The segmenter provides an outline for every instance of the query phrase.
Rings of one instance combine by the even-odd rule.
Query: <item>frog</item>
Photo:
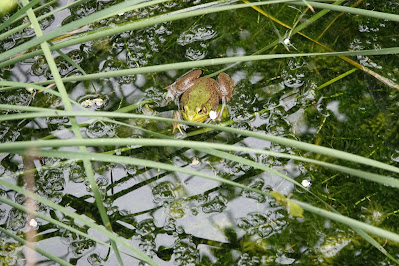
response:
[[[168,90],[169,98],[173,98],[181,96],[179,101],[177,101],[179,108],[174,114],[174,119],[179,120],[183,119],[189,121],[202,123],[207,121],[209,118],[214,119],[220,119],[224,110],[225,104],[231,100],[235,86],[234,82],[227,74],[223,72],[218,75],[217,82],[215,79],[208,77],[200,77],[203,71],[199,69],[195,69],[186,74],[170,85],[164,88],[164,89]],[[180,124],[174,122],[173,129],[173,134],[177,128],[183,135]]]

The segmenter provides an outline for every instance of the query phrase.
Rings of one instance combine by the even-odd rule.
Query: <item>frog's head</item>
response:
[[[191,109],[189,105],[185,105],[182,111],[182,115],[185,120],[189,121],[202,123],[203,122],[209,117],[209,113],[211,110],[210,106],[206,106],[205,104],[200,105],[202,106],[197,106],[192,108]]]

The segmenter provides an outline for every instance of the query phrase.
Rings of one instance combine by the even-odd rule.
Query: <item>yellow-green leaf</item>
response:
[[[270,192],[277,202],[283,206],[286,206],[287,204],[287,199],[284,195],[279,192],[275,191],[271,192]]]
[[[303,215],[304,210],[296,203],[292,201],[288,200],[288,211],[292,216],[301,218],[305,217]]]

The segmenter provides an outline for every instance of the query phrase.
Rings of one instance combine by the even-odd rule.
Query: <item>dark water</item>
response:
[[[93,162],[95,173],[114,231],[163,265],[209,265],[314,264],[389,265],[394,263],[354,232],[345,226],[308,213],[301,219],[289,216],[286,210],[272,199],[194,176],[120,164]],[[397,166],[399,161],[398,110],[398,91],[359,69],[328,86],[320,86],[355,67],[338,57],[305,57],[241,63],[224,71],[234,79],[236,87],[229,109],[233,127],[290,138],[349,152]],[[278,38],[276,31],[290,40],[289,50],[294,53],[325,52],[320,46],[299,35],[291,36],[289,30],[252,9],[248,8],[164,23],[63,49],[87,74],[202,59],[251,55]],[[344,215],[396,232],[399,225],[397,190],[310,164],[255,154],[236,154],[277,170],[303,184],[307,183],[312,191]],[[134,111],[141,114],[171,117],[177,106],[173,103],[166,105],[164,88],[188,71],[188,69],[80,82],[65,83],[69,96],[80,103],[86,100],[103,99],[103,105],[88,107],[94,110],[114,110],[147,99],[154,101]],[[190,149],[154,147],[132,147],[116,154],[173,164],[235,181],[265,191],[277,191],[317,205],[316,200],[282,178],[242,164],[225,160]],[[308,36],[336,51],[374,49],[399,46],[399,28],[397,23],[347,14],[340,16],[333,22],[339,13],[331,12],[303,31]],[[68,206],[102,224],[80,162],[64,163],[58,159],[45,158],[34,162],[36,167],[43,167],[35,174],[37,193],[63,206]],[[40,247],[76,265],[112,265],[118,263],[113,253],[107,257],[109,249],[39,219]],[[9,142],[36,139],[60,132],[59,138],[71,138],[72,134],[61,131],[70,125],[67,118],[53,118],[0,123],[1,142]],[[214,132],[194,134],[197,128],[189,128],[190,140],[235,144],[310,157],[335,162],[330,159],[285,146],[227,133]],[[25,82],[35,82],[53,78],[44,57],[38,56],[0,70],[1,79]],[[89,25],[89,29],[98,29],[149,17],[199,4],[204,2],[177,1],[133,11]],[[18,90],[0,92],[0,103],[55,108],[62,108],[62,100],[46,93]],[[90,1],[46,19],[40,26],[46,31],[88,15],[120,1]],[[95,120],[81,130],[87,138],[138,138],[150,136],[141,131]],[[382,56],[358,56],[351,59],[398,84],[398,55]],[[301,6],[275,5],[261,9],[289,25],[305,22],[313,14]],[[18,234],[24,231],[26,215],[2,203],[0,207],[0,226]],[[1,236],[0,263],[24,265],[22,247],[6,236]],[[11,154],[1,154],[0,174],[9,181],[23,185],[21,177],[13,179],[8,176],[23,169],[22,157]],[[34,37],[34,29],[28,28],[1,41],[0,50],[6,51]],[[399,14],[399,7],[395,1],[365,1],[358,7]],[[171,124],[147,121],[130,121],[134,125],[171,136]],[[63,77],[79,74],[78,70],[55,52],[53,56]],[[83,226],[43,205],[40,211],[81,230],[93,233]],[[398,243],[376,238],[398,260]],[[23,203],[23,196],[3,188],[0,195]],[[264,54],[289,53],[282,43],[268,50]],[[226,66],[202,67],[205,75],[210,75]],[[116,147],[91,148],[96,152],[113,151]],[[121,255],[127,264],[138,264],[136,259]],[[39,256],[39,265],[51,265],[45,258]],[[54,5],[38,12],[38,16],[54,9]],[[357,167],[341,161],[337,163]]]

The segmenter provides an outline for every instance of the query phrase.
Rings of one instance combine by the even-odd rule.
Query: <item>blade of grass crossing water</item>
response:
[[[93,222],[91,220],[84,216],[76,214],[75,212],[65,207],[63,207],[47,199],[13,184],[7,182],[1,179],[0,180],[0,185],[1,185],[17,192],[20,194],[26,195],[47,206],[61,212],[66,215],[70,217],[99,232],[120,245],[123,246],[134,253],[138,259],[143,261],[151,265],[159,265],[141,251],[132,246],[132,245],[123,239],[115,235],[115,234]]]
[[[80,65],[79,65],[66,54],[59,49],[56,49],[57,53],[63,58],[72,66],[76,68],[78,70],[84,75],[86,75],[87,74]],[[94,91],[97,93],[97,88],[96,90],[95,86],[93,82],[90,82],[91,86],[92,86]],[[50,47],[53,46],[53,43],[49,41]]]
[[[16,88],[24,88],[28,89],[32,88],[38,91],[42,91],[61,97],[61,94],[58,92],[54,90],[44,87],[40,86],[30,83],[26,83],[10,81],[0,81],[0,86],[10,86],[6,88],[0,88],[0,92]],[[75,106],[81,108],[79,109],[84,109],[79,103],[74,100],[70,99],[69,99],[71,103],[73,103]]]
[[[22,244],[31,248],[38,252],[44,256],[48,258],[54,262],[61,264],[59,265],[71,266],[73,265],[69,263],[56,256],[55,256],[36,246],[34,244],[24,240],[24,239],[20,237],[1,227],[0,228],[0,232],[4,233],[5,234],[14,239]]]
[[[307,27],[312,24],[325,15],[329,12],[331,11],[328,10],[322,10],[311,17],[297,27],[291,29],[290,37],[296,34]],[[279,39],[278,39],[267,45],[253,54],[251,55],[256,55],[261,54],[275,46],[284,41],[285,40]],[[212,77],[233,67],[241,63],[242,62],[236,62],[220,70],[215,72],[208,76]],[[274,17],[265,12],[259,8],[255,6],[251,5],[251,9],[252,8],[257,11],[263,15],[268,17],[273,20],[275,19]],[[341,0],[339,1],[334,2],[334,4],[338,5],[345,1]],[[243,0],[244,3],[252,3],[246,0]],[[289,27],[288,24],[287,27]]]
[[[345,14],[346,13],[342,12],[336,16],[323,31],[316,39],[318,42],[320,39],[327,31],[335,22],[338,18]],[[358,0],[357,2],[352,5],[352,7],[355,7],[361,4],[364,0]]]
[[[78,0],[54,10],[43,15],[37,18],[38,21],[40,21],[52,15],[65,9],[70,8],[77,5],[87,1],[89,0]],[[2,34],[0,34],[0,40],[4,39],[9,36],[30,26],[31,24],[28,22],[27,22],[13,28]],[[25,15],[18,18],[19,19],[25,17]],[[45,5],[49,4],[50,3],[46,3]]]
[[[76,116],[87,117],[106,117],[123,118],[144,119],[167,122],[172,123],[177,122],[189,125],[209,128],[246,136],[253,137],[277,143],[283,145],[294,147],[308,151],[325,155],[327,156],[362,164],[378,168],[397,173],[399,173],[399,168],[371,159],[350,153],[316,145],[276,136],[238,129],[229,127],[225,127],[216,125],[199,123],[182,120],[182,121],[161,117],[149,116],[134,114],[130,114],[110,112],[75,112],[52,110],[50,109],[49,111],[44,113],[40,112],[36,113],[12,114],[5,116],[0,116],[0,121],[5,121],[19,119],[24,119],[44,117]],[[0,109],[26,110],[30,107],[22,106],[13,106],[0,104]]]
[[[82,76],[73,76],[62,78],[63,82],[92,80],[95,79],[116,77],[120,76],[140,74],[145,74],[157,72],[181,69],[204,67],[205,66],[210,66],[240,62],[261,60],[265,60],[287,58],[314,56],[347,56],[370,55],[376,55],[399,54],[399,47],[393,47],[391,48],[385,48],[378,50],[349,51],[337,52],[315,53],[278,54],[243,56],[220,58],[199,60],[197,61],[192,61],[151,66],[111,71],[101,73],[89,74]],[[32,83],[38,85],[42,85],[54,83],[54,80],[48,80]],[[394,83],[390,84],[387,78],[384,83],[391,86],[399,86]],[[356,63],[360,67],[365,68]]]
[[[384,185],[387,185],[399,189],[399,179],[394,178],[387,176],[372,173],[352,168],[341,166],[337,164],[328,163],[323,160],[316,160],[304,157],[283,153],[274,152],[260,149],[231,145],[215,143],[207,143],[194,141],[180,140],[174,139],[154,132],[154,134],[164,139],[147,138],[149,139],[143,138],[138,139],[124,138],[112,139],[104,138],[77,140],[44,140],[36,142],[24,141],[9,143],[0,143],[0,151],[5,152],[11,152],[14,150],[23,150],[30,147],[50,147],[55,148],[85,145],[93,147],[112,146],[120,146],[133,145],[163,147],[183,147],[192,148],[197,150],[202,148],[224,150],[251,153],[290,159],[304,162],[328,168]],[[270,171],[267,168],[262,169],[268,171],[279,176],[279,172],[272,169]],[[301,186],[300,184],[289,178],[289,181]]]
[[[78,159],[90,158],[97,161],[109,162],[135,165],[148,167],[156,169],[162,169],[175,172],[179,172],[202,177],[237,187],[255,192],[265,196],[272,196],[272,194],[252,188],[246,186],[217,176],[213,176],[196,171],[168,164],[140,159],[133,159],[129,157],[97,154],[93,153],[58,151],[49,151],[47,150],[38,152],[40,156],[60,158],[71,159]],[[311,212],[331,219],[338,222],[348,225],[352,227],[356,227],[381,237],[386,238],[399,243],[399,235],[395,233],[352,219],[339,214],[329,212],[302,202],[296,200],[292,200],[305,209]]]
[[[82,237],[90,239],[96,242],[106,246],[111,247],[111,246],[104,242],[98,239],[78,230],[77,229],[63,223],[39,212],[33,211],[15,202],[2,197],[0,197],[0,202],[2,202],[6,204],[23,212],[31,214],[35,216],[56,226],[58,226],[77,234],[81,235]]]
[[[15,13],[6,21],[0,25],[0,31],[1,31],[10,25],[17,20],[20,16],[25,14],[26,11],[37,4],[40,0],[32,0],[32,1],[23,7]]]
[[[132,22],[114,27],[110,27],[92,34],[85,34],[74,39],[62,42],[62,45],[56,44],[52,49],[58,49],[85,42],[120,33],[150,26],[164,22],[168,22],[201,15],[248,7],[249,4],[234,4],[236,5],[223,6],[193,10],[189,7],[188,12],[177,12],[152,18]],[[0,55],[0,62],[7,59],[33,47],[45,41],[48,41],[74,30],[108,16],[111,14],[117,14],[134,3],[139,3],[138,0],[123,2],[112,7],[100,11],[93,14],[70,23],[50,32],[45,35],[26,42],[1,54]],[[292,2],[292,0],[275,0],[273,1],[268,1],[253,3],[250,5],[261,5]],[[12,61],[7,61],[0,64],[1,67],[11,64],[26,58],[22,56]],[[150,5],[158,1],[163,2],[167,0],[159,0],[141,4],[137,4],[134,8],[139,8]],[[220,3],[224,1],[217,1],[213,3]]]
[[[380,237],[391,240],[395,242],[399,243],[399,235],[395,233],[364,223],[348,217],[331,212],[312,206],[312,205],[295,200],[292,200],[295,202],[301,207],[305,210],[309,211],[335,221],[346,224],[352,227],[361,229],[365,231]]]
[[[361,70],[371,75],[375,78],[389,86],[395,88],[399,90],[399,85],[397,84],[393,81],[377,73],[366,67],[361,65],[353,60],[349,58],[344,55],[338,55],[340,58],[356,67]],[[268,17],[272,19],[272,20],[289,29],[292,30],[293,33],[297,33],[306,38],[330,52],[334,52],[334,50],[312,38],[300,32],[303,28],[302,24],[295,29],[292,27],[282,22],[281,21],[262,10],[254,6],[253,8],[263,15]],[[338,5],[344,1],[339,1],[331,5],[328,6],[337,6],[336,10],[341,10],[338,8],[342,6]],[[399,15],[393,15],[396,17],[399,19]],[[306,23],[306,27],[308,22],[302,23],[304,24]],[[327,12],[323,10],[322,10],[321,12]],[[248,1],[244,0],[244,3]],[[330,8],[330,10],[334,10],[332,9]],[[355,9],[357,8],[353,8],[351,9]],[[297,3],[298,5],[298,2],[294,2]]]
[[[234,161],[242,163],[246,165],[249,165],[255,168],[261,169],[270,173],[274,173],[277,172],[277,175],[291,182],[300,187],[305,191],[309,193],[319,201],[325,205],[330,210],[337,214],[342,215],[327,203],[315,194],[309,190],[308,190],[300,184],[291,178],[283,174],[282,174],[275,170],[267,167],[263,165],[244,158],[227,153],[209,149],[197,149],[197,150],[223,158]],[[399,262],[389,253],[373,238],[360,228],[349,225],[352,229],[367,241],[375,247],[386,256],[396,263]]]
[[[33,211],[29,209],[24,206],[17,203],[11,200],[5,199],[7,198],[0,197],[0,202],[2,202],[6,204],[23,212],[31,214],[43,220],[55,225],[56,226],[63,228],[81,236],[85,238],[90,239],[102,245],[112,248],[112,246],[105,242],[99,239],[80,231],[75,228],[61,222],[39,212]],[[136,259],[138,258],[129,253],[122,251],[120,251],[127,255],[135,257]],[[27,190],[22,190],[22,194],[24,194],[25,196]],[[86,225],[91,228],[89,224],[83,223]]]
[[[138,140],[121,140],[98,139],[101,145],[109,145],[148,144],[156,146],[163,144],[162,146],[170,146],[181,147],[185,146],[199,150],[199,151],[214,155],[224,159],[236,161],[268,172],[279,176],[295,184],[311,194],[333,211],[337,212],[320,198],[309,191],[300,184],[294,180],[285,175],[284,175],[277,171],[258,163],[231,154],[210,149],[200,148],[198,147],[212,147],[214,146],[218,148],[228,146],[223,144],[215,144],[201,143],[201,145],[193,146],[192,144],[196,142],[170,140],[170,137],[165,136],[168,140],[164,142],[160,142],[160,140],[150,139],[151,143],[146,142],[142,139]],[[387,256],[394,260],[394,258],[380,245],[376,241],[361,230],[356,228],[352,228],[358,233]],[[255,152],[262,153],[261,150],[245,148],[246,147],[231,146],[232,150]],[[282,156],[282,154],[271,152],[265,152],[265,154],[287,158],[301,160],[300,157],[290,155]],[[62,141],[54,141],[50,142],[42,142],[40,146],[47,146],[47,144],[56,143]],[[97,140],[84,140],[91,142],[87,145],[92,145]],[[65,146],[70,144],[66,142],[75,142],[73,141],[64,140]],[[181,144],[177,145],[177,142],[184,142]],[[191,145],[187,145],[183,143],[190,143]],[[314,160],[309,160],[309,162],[314,162]],[[7,144],[10,146],[15,144]],[[19,150],[21,147],[17,147]],[[362,174],[359,175],[361,178]],[[169,145],[166,143],[169,142]]]
[[[359,70],[356,68],[354,68],[334,78],[327,82],[326,82],[323,84],[317,87],[317,90],[319,90],[332,84],[342,79],[351,74],[357,70]]]
[[[66,111],[73,111],[72,106],[58,70],[58,69],[52,56],[49,46],[46,42],[42,42],[41,46],[56,84],[59,91],[65,107]],[[86,159],[83,162],[86,174],[93,192],[99,212],[105,226],[108,230],[112,231],[111,223],[108,218],[106,210],[103,204],[101,195],[98,189],[97,184],[94,178],[94,174],[90,160]],[[38,38],[42,37],[43,35],[38,22],[35,15],[30,8],[27,13]],[[83,138],[80,131],[76,118],[72,117],[70,119],[72,126],[73,131],[76,137],[80,139]],[[118,248],[114,241],[111,240],[111,244],[120,265],[124,265],[123,264]],[[80,151],[86,152],[86,146],[79,146]],[[28,0],[22,0],[22,4],[26,5],[28,4]]]
[[[307,2],[315,8],[326,9],[340,12],[349,13],[362,16],[366,16],[379,19],[392,21],[399,22],[399,15],[395,14],[388,13],[371,10],[367,10],[363,9],[350,7],[346,6],[341,6],[329,4],[321,3],[310,1]],[[296,1],[291,3],[291,4],[296,5],[300,5],[305,6],[307,5],[300,1]]]
[[[45,35],[39,36],[36,38],[26,42],[1,54],[0,57],[0,61],[5,59],[16,55],[28,49],[47,41],[51,40],[64,34],[94,22],[111,14],[116,14],[125,8],[144,1],[145,0],[132,0],[123,2],[102,10],[67,24],[49,32]]]

